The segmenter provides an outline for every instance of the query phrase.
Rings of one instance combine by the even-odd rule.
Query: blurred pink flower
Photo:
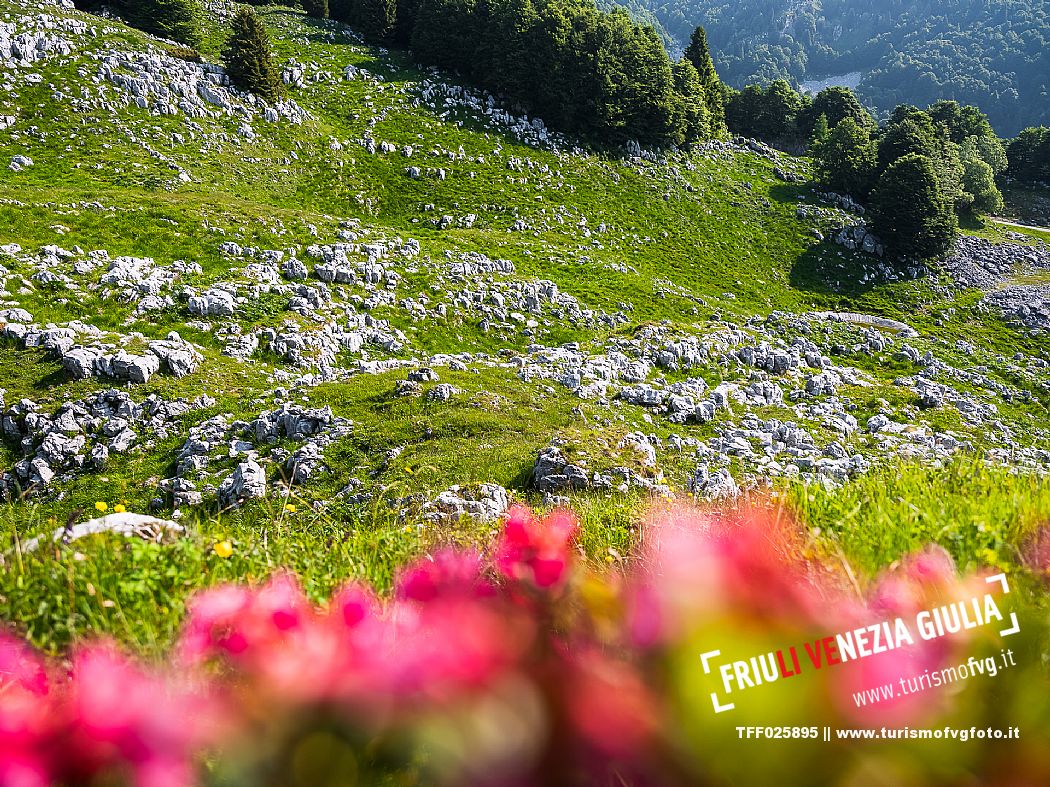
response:
[[[44,664],[24,643],[0,632],[0,783],[6,787],[43,787],[51,782],[48,753],[46,745],[51,735],[53,717],[48,678]]]
[[[329,613],[333,620],[338,620],[346,628],[351,629],[357,626],[367,619],[374,617],[378,611],[378,602],[369,588],[360,585],[352,584],[343,587],[334,594],[329,605]]]
[[[179,659],[192,663],[214,656],[219,651],[233,656],[241,653],[249,646],[246,638],[238,629],[239,617],[248,609],[253,597],[249,587],[236,585],[220,585],[197,593],[188,604],[187,613],[178,645]]]
[[[572,563],[572,540],[577,530],[577,524],[573,514],[562,510],[554,511],[542,519],[537,519],[527,507],[513,506],[496,549],[496,567],[506,578],[528,582],[542,589],[554,588],[562,584]]]
[[[55,744],[62,748],[61,766],[64,780],[85,783],[102,774],[114,775],[129,774],[132,782],[140,787],[178,787],[194,783],[194,759],[214,738],[220,725],[219,707],[205,687],[196,685],[176,674],[154,674],[129,661],[111,644],[102,642],[81,649],[74,655],[68,688],[62,704],[63,729]]]
[[[259,586],[223,585],[203,591],[190,601],[173,668],[150,670],[103,641],[74,651],[71,670],[42,658],[20,641],[0,635],[0,786],[17,787],[116,781],[146,787],[182,787],[193,782],[201,754],[212,748],[280,768],[291,744],[319,730],[367,743],[367,751],[406,751],[399,745],[437,735],[436,758],[447,744],[459,752],[438,768],[451,784],[578,783],[585,772],[593,783],[669,784],[695,767],[676,759],[689,723],[678,726],[674,700],[695,690],[701,642],[733,643],[735,634],[750,652],[761,652],[893,618],[988,590],[981,576],[958,578],[948,553],[936,546],[904,558],[862,592],[837,561],[823,558],[797,524],[770,505],[719,512],[678,505],[655,510],[642,533],[641,555],[616,574],[583,573],[570,583],[577,520],[561,511],[539,518],[520,505],[512,510],[489,563],[477,551],[445,549],[416,561],[399,573],[392,598],[380,599],[367,585],[347,584],[320,607],[308,601],[296,577],[281,571]],[[816,719],[908,724],[940,712],[954,695],[926,690],[858,707],[856,693],[931,672],[952,660],[966,636],[957,634],[836,665],[798,683],[800,700]],[[1047,568],[1050,538],[1041,531],[1027,553],[1031,565]],[[488,765],[511,762],[520,774]],[[472,732],[447,736],[460,723]]]
[[[908,577],[917,582],[936,588],[944,589],[954,585],[957,580],[956,568],[953,560],[947,551],[942,547],[936,544],[930,544],[921,551],[907,557],[903,561],[904,570]]]
[[[649,645],[680,636],[693,625],[726,614],[739,621],[768,621],[776,627],[807,627],[823,623],[849,600],[845,582],[837,571],[804,557],[807,550],[795,522],[767,507],[749,506],[727,512],[708,512],[691,505],[676,504],[654,510],[645,526],[641,570],[636,573],[629,598],[629,629],[637,645]]]
[[[573,653],[566,668],[565,680],[568,710],[577,732],[587,743],[606,757],[627,758],[643,756],[651,747],[659,731],[659,715],[655,698],[645,684],[637,667],[627,663],[615,661],[593,650]]]
[[[901,573],[890,573],[881,577],[869,592],[868,607],[878,618],[891,618],[912,615],[922,608],[924,597],[921,586],[908,576]]]
[[[302,628],[305,619],[315,612],[303,594],[297,579],[289,573],[277,572],[265,584],[254,590],[241,586],[220,586],[203,591],[190,602],[178,648],[181,658],[190,663],[217,657],[235,660],[250,660],[258,657],[260,649],[272,640],[292,636]]]
[[[424,603],[443,598],[485,597],[495,595],[495,589],[491,581],[483,575],[484,567],[480,554],[472,550],[457,551],[450,549],[442,549],[413,563],[400,572],[397,583],[397,595],[399,599]]]

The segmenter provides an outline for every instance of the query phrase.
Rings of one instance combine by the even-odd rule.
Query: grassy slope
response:
[[[303,126],[256,124],[256,141],[237,139],[235,121],[199,121],[206,132],[225,134],[218,142],[174,141],[187,130],[181,117],[153,117],[137,109],[72,113],[52,98],[50,84],[77,84],[76,68],[93,60],[51,61],[44,82],[5,99],[20,121],[12,133],[0,133],[0,161],[26,152],[37,164],[23,173],[0,175],[0,240],[32,249],[48,243],[202,264],[197,286],[228,277],[230,263],[217,252],[222,239],[271,249],[333,238],[342,220],[354,219],[373,238],[418,238],[424,259],[440,261],[447,251],[476,251],[515,262],[518,279],[550,278],[588,307],[612,312],[631,302],[630,323],[613,331],[551,325],[540,342],[582,341],[597,350],[607,339],[662,320],[701,333],[714,313],[742,318],[775,310],[845,309],[907,320],[925,334],[914,346],[966,366],[1012,352],[1045,353],[1045,347],[975,310],[972,295],[951,301],[929,283],[845,284],[856,258],[812,237],[813,224],[795,218],[796,204],[809,188],[776,180],[770,162],[752,154],[674,155],[665,163],[634,163],[600,154],[568,155],[527,147],[465,115],[415,105],[421,75],[404,56],[364,47],[340,28],[310,21],[284,8],[264,8],[280,62],[292,57],[338,75],[346,65],[364,66],[383,81],[321,82],[291,93],[312,116]],[[601,410],[541,383],[521,383],[513,369],[493,368],[478,374],[441,371],[463,393],[444,405],[394,398],[395,374],[360,376],[312,389],[309,399],[355,421],[355,433],[327,453],[332,472],[300,495],[294,515],[274,503],[220,516],[204,511],[188,539],[170,547],[99,540],[27,558],[8,552],[0,576],[0,617],[21,622],[36,640],[56,647],[78,631],[110,630],[147,648],[170,637],[186,592],[217,579],[260,576],[283,564],[299,569],[318,596],[350,574],[388,586],[395,565],[440,541],[484,542],[486,528],[468,523],[441,532],[406,524],[380,503],[362,511],[335,505],[313,512],[309,506],[342,487],[349,475],[366,478],[383,499],[443,489],[450,484],[491,481],[522,490],[537,449],[558,435],[585,452],[612,453],[619,435],[634,429],[708,437],[713,425],[684,429],[646,423],[637,407]],[[965,563],[1014,540],[1014,506],[1029,523],[1048,512],[1047,492],[997,470],[974,486],[941,483],[963,471],[907,468],[891,476],[909,479],[897,494],[943,525],[895,529],[893,540],[878,535],[900,512],[878,475],[834,496],[818,490],[794,492],[807,520],[839,533],[837,541],[862,570],[871,570],[931,537],[947,542]],[[4,541],[24,540],[101,499],[143,511],[160,478],[169,475],[180,437],[70,484],[61,498],[7,507],[0,522]],[[207,354],[202,372],[180,381],[159,375],[133,394],[218,398],[206,415],[262,410],[273,360],[261,356],[244,365],[223,356],[215,336],[178,327]],[[163,338],[179,314],[129,322],[131,308],[86,291],[71,295],[42,289],[19,299],[39,323],[84,318],[102,328]],[[474,320],[458,319],[415,324],[399,309],[375,310],[409,335],[414,353],[520,350],[533,340],[515,331],[483,333]],[[26,396],[52,407],[105,386],[97,381],[73,382],[40,353],[0,348],[0,368],[8,404]],[[630,549],[637,499],[615,495],[579,498],[585,524],[582,547],[594,559],[616,559]],[[894,395],[892,377],[906,372],[883,359],[867,363],[880,386],[858,397],[859,417]],[[419,147],[410,163],[398,153],[371,156],[356,143],[377,111],[374,139]],[[106,45],[142,50],[150,44],[140,33],[111,24],[102,39]],[[244,327],[272,323],[281,306],[261,302],[237,317]],[[960,532],[980,520],[995,537],[955,538],[944,511],[958,511]],[[1047,416],[1044,401],[1004,414],[1022,428]],[[428,264],[398,287],[400,295],[426,292],[431,281]],[[474,228],[435,229],[433,216],[477,214]],[[406,178],[407,164],[448,169],[447,180]],[[959,338],[980,345],[982,357],[967,360],[950,349]],[[235,557],[223,562],[209,548],[224,537],[235,541]],[[611,230],[585,239],[574,228],[580,218]],[[219,50],[221,26],[213,25],[205,51],[213,59]],[[190,171],[192,183],[175,185],[173,164]],[[0,0],[0,12],[27,12],[17,0]],[[451,161],[445,153],[461,148],[474,162]],[[507,168],[512,157],[534,164],[520,173]],[[678,297],[660,294],[665,280],[674,283]],[[391,448],[405,448],[394,461],[381,459]],[[519,218],[534,231],[509,232]],[[670,465],[677,487],[687,470]],[[996,236],[1001,228],[974,228]]]

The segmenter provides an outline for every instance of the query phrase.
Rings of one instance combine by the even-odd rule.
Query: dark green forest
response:
[[[684,46],[696,25],[705,26],[721,78],[734,87],[786,77],[791,83],[860,71],[864,75],[857,90],[862,100],[887,113],[900,103],[924,106],[943,98],[981,107],[1001,135],[1012,136],[1027,126],[1050,125],[1050,0],[874,0],[627,0],[624,6],[657,20],[668,35]]]

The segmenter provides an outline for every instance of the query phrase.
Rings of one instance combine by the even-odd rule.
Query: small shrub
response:
[[[165,53],[172,57],[189,62],[198,63],[203,62],[203,57],[196,49],[186,46],[177,46],[169,45],[164,48]]]

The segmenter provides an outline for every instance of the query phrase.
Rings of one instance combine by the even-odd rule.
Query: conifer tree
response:
[[[685,58],[692,63],[698,74],[704,92],[708,113],[710,130],[713,135],[724,131],[726,124],[725,118],[724,89],[716,70],[709,50],[705,28],[698,26],[693,32],[689,44],[684,53]]]
[[[152,30],[155,34],[191,46],[199,46],[201,39],[201,33],[198,4],[194,0],[150,0],[146,5],[152,6]]]
[[[673,65],[673,69],[676,91],[681,98],[682,118],[685,141],[691,141],[709,138],[709,117],[705,93],[696,69],[689,60],[684,57]]]
[[[242,89],[256,94],[270,101],[277,101],[281,94],[281,80],[273,63],[269,38],[260,20],[251,8],[241,8],[232,20],[232,31],[224,49],[223,58],[227,73],[233,83]]]
[[[421,4],[420,0],[395,0],[395,22],[393,36],[393,40],[399,44],[406,46],[410,43],[418,11]]]
[[[416,23],[411,40],[411,50],[423,62],[449,70],[469,73],[481,40],[481,31],[476,27],[475,0],[422,0],[417,11]]]
[[[390,38],[394,31],[396,22],[397,6],[396,0],[352,0],[349,23],[368,38],[377,41],[385,41]]]
[[[354,4],[354,0],[328,0],[329,14],[329,18],[345,23],[351,22],[353,8]]]
[[[816,152],[824,141],[826,141],[830,133],[829,123],[826,115],[822,113],[817,116],[809,141],[810,150]]]

